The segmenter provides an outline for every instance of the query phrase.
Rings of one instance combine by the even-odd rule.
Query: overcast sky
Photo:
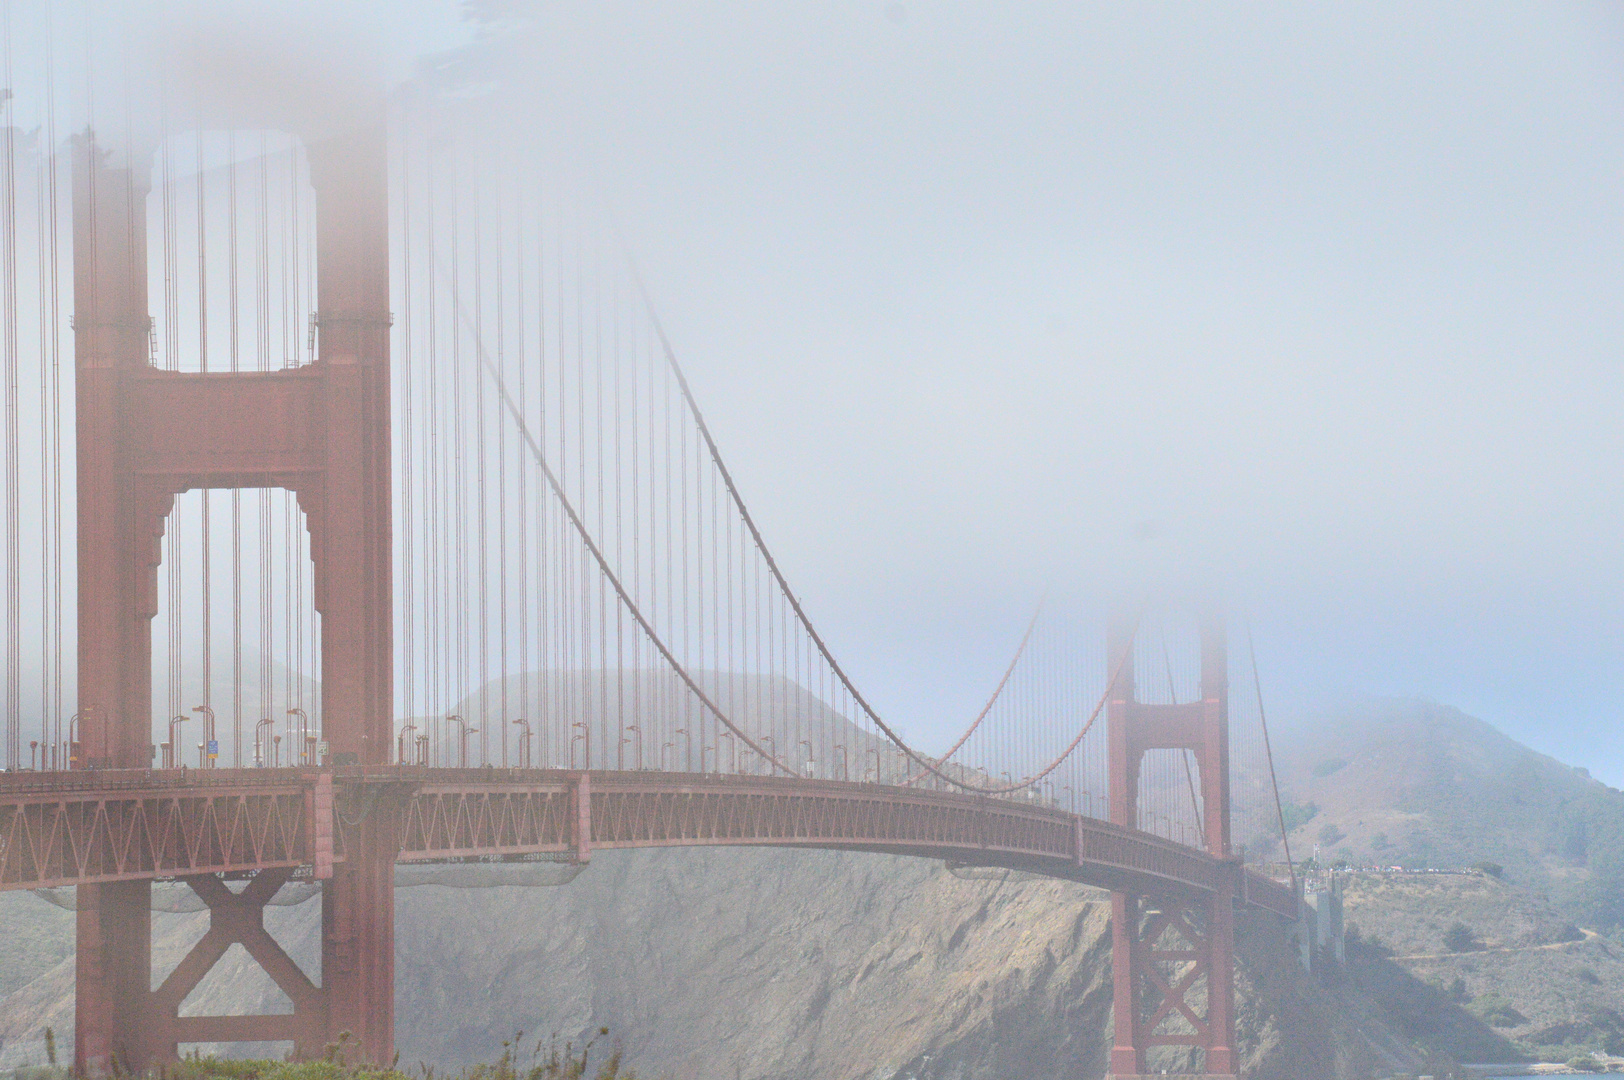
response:
[[[1303,703],[1353,692],[1428,696],[1480,716],[1527,743],[1624,785],[1624,8],[1616,4],[1474,5],[773,3],[393,2],[349,4],[336,23],[315,4],[278,6],[297,34],[388,79],[403,78],[417,56],[452,50],[514,132],[595,171],[629,234],[722,449],[809,612],[882,712],[923,733],[968,714],[997,676],[1037,595],[1046,588],[1101,598],[1156,587],[1174,596],[1219,591],[1256,625],[1268,696]]]

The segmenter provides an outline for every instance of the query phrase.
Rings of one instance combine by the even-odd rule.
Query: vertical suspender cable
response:
[[[256,621],[259,658],[258,686],[259,696],[258,721],[269,721],[274,715],[272,708],[273,673],[272,664],[272,632],[271,491],[262,487],[258,492],[258,534],[256,548],[258,567],[258,612]],[[258,199],[259,221],[255,281],[256,369],[264,373],[271,370],[271,290],[269,254],[270,242],[270,187],[268,138],[262,130],[259,143],[259,180]],[[255,765],[265,765],[269,760],[268,730],[255,722]]]
[[[45,50],[47,205],[45,209],[48,234],[46,271],[49,278],[49,352],[51,373],[50,448],[50,510],[52,517],[52,548],[49,557],[54,603],[50,656],[53,692],[51,719],[53,730],[47,741],[58,746],[62,738],[64,634],[62,508],[64,493],[62,477],[62,434],[59,231],[59,181],[54,68],[54,28],[50,9],[47,5]]]
[[[206,373],[209,369],[206,242],[206,207],[204,136],[200,111],[195,145],[197,170],[195,195],[197,204],[198,319],[199,323],[199,370]],[[210,490],[205,486],[201,492],[202,529],[201,534],[201,587],[202,595],[201,618],[202,648],[201,661],[202,689],[202,705],[206,708],[211,705],[212,658],[211,623],[212,610],[211,571]],[[202,739],[206,742],[213,734],[207,718],[210,714],[204,711]],[[211,761],[206,757],[200,761],[200,767]]]
[[[242,637],[241,489],[233,486],[231,496],[232,596],[233,600],[232,630],[233,744],[233,767],[241,768],[243,654]],[[229,367],[234,374],[240,370],[240,335],[237,164],[237,150],[235,130],[228,135],[228,263],[229,333]]]
[[[6,225],[0,267],[5,295],[4,320],[6,560],[6,715],[7,767],[14,768],[20,764],[20,579],[18,384],[16,221],[16,126],[8,123],[4,133],[4,211]],[[13,85],[11,42],[11,12],[9,0],[4,7],[5,75],[8,88]]]
[[[516,464],[516,488],[518,528],[517,568],[519,577],[517,597],[519,680],[519,717],[528,724],[530,735],[519,750],[521,764],[534,766],[535,742],[533,732],[540,717],[529,699],[530,673],[530,613],[528,547],[530,526],[527,492],[528,474],[525,454],[518,452]],[[525,346],[526,258],[528,248],[525,238],[525,200],[522,189],[515,192],[515,285],[514,294],[517,313],[515,351],[518,358],[518,397],[522,410],[529,407],[526,373],[531,360]]]
[[[412,240],[413,222],[411,196],[410,118],[412,109],[403,108],[398,126],[400,148],[399,199],[401,219],[401,281],[398,362],[401,408],[400,436],[399,529],[401,540],[401,694],[402,737],[398,743],[398,765],[404,765],[411,761],[415,745],[405,742],[405,725],[413,725],[418,712],[416,705],[416,597],[414,471],[416,426],[413,407],[412,322]]]
[[[497,597],[498,601],[499,703],[500,753],[502,766],[508,766],[509,687],[507,557],[509,544],[507,507],[506,436],[507,425],[497,421],[498,563]],[[494,204],[494,230],[497,243],[496,282],[497,364],[504,372],[506,363],[506,234],[503,228],[502,190],[499,182],[495,185]],[[519,399],[522,405],[524,395],[521,389]]]
[[[1254,689],[1258,704],[1263,741],[1277,814],[1277,820],[1281,833],[1282,843],[1295,894],[1297,887],[1297,878],[1289,847],[1289,837],[1285,825],[1277,778],[1275,770],[1263,703],[1260,680],[1252,631],[1249,622],[1247,628],[1248,646],[1253,678]]]
[[[438,276],[432,270],[437,264],[438,219],[436,172],[438,134],[424,150],[427,265],[432,268],[427,277],[427,423],[425,431],[428,484],[426,522],[427,572],[427,608],[425,616],[429,655],[426,664],[429,684],[426,697],[424,742],[419,743],[428,750],[422,764],[438,764],[438,729],[444,709],[443,698],[449,653],[443,595],[446,579],[443,562],[446,509],[444,498],[444,466],[441,439],[442,410],[439,363]]]
[[[487,449],[485,403],[486,393],[484,380],[476,379],[474,385],[476,418],[477,464],[476,481],[478,508],[477,513],[477,531],[478,553],[476,573],[478,585],[478,675],[480,718],[480,763],[485,761],[489,727],[488,694],[489,669],[488,662],[488,596],[489,592],[488,557],[488,526]],[[479,179],[482,171],[476,161],[473,170],[473,259],[474,319],[476,341],[483,341],[483,271],[484,267],[482,197]]]

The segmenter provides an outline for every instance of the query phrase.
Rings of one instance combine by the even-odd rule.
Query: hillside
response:
[[[924,1080],[928,1078],[1097,1077],[1103,1073],[1110,1004],[1108,906],[1095,890],[1048,880],[957,877],[938,863],[874,855],[730,850],[604,852],[570,885],[552,888],[402,888],[398,904],[397,1017],[402,1061],[449,1065],[493,1056],[515,1031],[572,1038],[605,1024],[620,1037],[639,1072],[787,1080]],[[1364,1077],[1416,1070],[1417,1059],[1368,999],[1346,988],[1325,988],[1296,968],[1285,929],[1268,916],[1243,919],[1242,1034],[1258,1078]],[[44,1024],[71,1027],[72,963],[59,951],[57,962],[0,1003],[0,1067],[40,1060]],[[188,1012],[271,1005],[263,978],[230,955],[202,986]],[[303,964],[314,959],[316,906],[271,909],[267,923]],[[72,916],[29,895],[0,897],[0,916],[8,927],[71,927]],[[155,937],[166,968],[204,927],[201,914],[160,915]]]
[[[607,1024],[641,1070],[687,1076],[877,1080],[1011,1077],[1101,1075],[1109,1021],[1109,912],[1097,892],[1065,883],[988,874],[955,875],[938,863],[862,854],[697,849],[601,853],[573,883],[557,887],[401,888],[398,903],[397,1011],[402,1059],[446,1066],[491,1057],[515,1031],[573,1038]],[[1501,876],[1358,874],[1347,881],[1347,918],[1359,930],[1347,970],[1303,975],[1292,958],[1291,928],[1251,915],[1241,922],[1242,1043],[1259,1078],[1355,1078],[1438,1071],[1429,1051],[1477,1061],[1613,1047],[1624,1034],[1615,1003],[1624,998],[1624,939],[1619,938],[1605,838],[1617,824],[1619,794],[1451,709],[1377,701],[1302,722],[1278,740],[1284,790],[1294,810],[1293,847],[1390,865],[1463,866],[1488,859],[1504,867]],[[0,909],[0,1068],[39,1060],[44,1025],[70,1028],[72,915],[26,894],[3,894]],[[234,953],[204,982],[189,1012],[273,1007],[277,995]],[[271,909],[267,923],[301,963],[314,966],[316,905]],[[156,915],[155,955],[170,966],[203,930],[203,915]],[[1470,928],[1470,952],[1450,953],[1443,942],[1455,922]]]
[[[1319,844],[1324,862],[1341,858],[1358,865],[1462,867],[1485,860],[1502,866],[1505,879],[1524,893],[1549,901],[1564,918],[1604,929],[1624,923],[1624,793],[1602,784],[1580,768],[1571,767],[1514,742],[1484,722],[1437,704],[1372,699],[1297,719],[1280,737],[1277,758],[1295,857],[1304,858]]]
[[[1562,1061],[1578,1048],[1624,1052],[1624,932],[1624,794],[1506,737],[1484,722],[1435,704],[1373,700],[1298,719],[1279,740],[1279,761],[1294,854],[1302,858],[1319,845],[1321,861],[1415,869],[1487,866],[1489,874],[1354,873],[1347,878],[1346,918],[1363,939],[1353,951],[1357,961],[1397,965],[1534,1056]],[[1396,1026],[1415,1036],[1435,1026],[1425,1004],[1397,1007]],[[1450,951],[1445,935],[1458,924],[1472,936],[1464,951]],[[1439,1044],[1465,1057],[1472,1056],[1456,1037],[1445,1036]]]

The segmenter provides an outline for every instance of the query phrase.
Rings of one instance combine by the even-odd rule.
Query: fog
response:
[[[1542,750],[1624,785],[1624,512],[1619,469],[1624,438],[1624,15],[1616,5],[1259,6],[885,3],[804,4],[436,3],[349,4],[338,17],[318,5],[51,6],[61,48],[100,58],[123,33],[133,65],[63,86],[83,122],[159,71],[235,123],[272,107],[339,122],[364,91],[423,94],[498,131],[537,169],[587,176],[622,227],[731,469],[812,618],[879,709],[923,732],[952,729],[996,679],[1039,594],[1218,596],[1255,627],[1267,696],[1300,707],[1354,693],[1427,696],[1463,708]]]

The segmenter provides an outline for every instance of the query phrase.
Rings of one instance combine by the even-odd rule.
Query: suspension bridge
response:
[[[370,1061],[394,1055],[394,868],[401,862],[540,859],[584,864],[605,848],[746,844],[881,852],[1028,871],[1112,889],[1115,1076],[1138,1076],[1152,1047],[1198,1048],[1207,1075],[1235,1075],[1234,918],[1244,908],[1297,918],[1296,882],[1258,861],[1281,836],[1254,658],[1232,649],[1217,613],[1150,610],[1098,620],[1052,603],[1033,618],[984,704],[948,746],[916,746],[871,706],[807,613],[733,479],[644,286],[613,229],[494,150],[461,143],[404,101],[359,129],[317,138],[185,122],[177,105],[152,129],[125,115],[71,133],[6,127],[3,168],[6,744],[0,787],[0,889],[77,888],[75,1069],[97,1075],[173,1061],[186,1044],[284,1040],[308,1057],[346,1031]],[[293,1003],[288,1015],[191,1016],[183,1003],[229,947],[241,944]],[[151,916],[154,881],[186,881],[211,911],[208,933],[153,987]],[[263,928],[263,906],[292,880],[321,883],[320,975],[304,972]]]

